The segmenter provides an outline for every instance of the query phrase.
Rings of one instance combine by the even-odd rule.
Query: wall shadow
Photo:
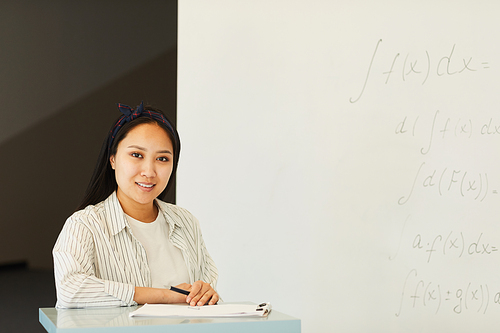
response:
[[[2,187],[0,194],[0,264],[27,261],[30,267],[45,268],[52,268],[52,248],[66,218],[73,213],[83,196],[95,164],[102,143],[112,123],[120,114],[116,107],[118,102],[133,106],[143,101],[164,110],[170,120],[176,122],[176,105],[177,49],[170,49],[158,57],[132,70],[128,73],[107,84],[1,144],[0,153],[2,166],[0,176]],[[169,192],[167,201],[175,203],[175,183]]]

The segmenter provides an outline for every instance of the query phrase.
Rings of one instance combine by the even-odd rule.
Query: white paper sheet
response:
[[[130,313],[130,317],[137,316],[172,317],[253,317],[260,317],[267,316],[271,309],[271,303],[263,303],[259,305],[251,304],[224,304],[200,306],[192,307],[188,305],[154,304],[146,304],[137,310]]]

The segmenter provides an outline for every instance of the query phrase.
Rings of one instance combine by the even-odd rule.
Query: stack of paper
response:
[[[188,305],[154,304],[146,304],[137,310],[129,313],[130,316],[143,316],[166,317],[263,317],[268,315],[271,310],[271,303],[263,303],[258,305],[240,304],[225,304],[213,305],[197,306],[193,307]]]

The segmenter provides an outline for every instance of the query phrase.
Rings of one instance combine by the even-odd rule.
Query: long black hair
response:
[[[92,176],[83,199],[77,210],[80,210],[89,205],[94,205],[104,200],[117,190],[117,185],[115,176],[115,172],[112,168],[110,162],[110,157],[116,154],[118,145],[132,129],[141,124],[156,124],[165,130],[171,141],[173,146],[173,169],[168,183],[164,191],[157,197],[162,201],[171,185],[177,168],[180,151],[180,141],[179,136],[175,128],[162,111],[149,105],[146,105],[142,114],[138,117],[124,124],[119,129],[113,137],[113,132],[122,116],[115,121],[104,141]],[[164,121],[157,120],[160,118],[164,119]],[[165,120],[169,124],[164,124]]]

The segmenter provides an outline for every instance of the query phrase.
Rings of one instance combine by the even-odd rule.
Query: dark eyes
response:
[[[132,155],[130,156],[137,158],[143,158],[143,155],[139,153],[134,152],[130,154]],[[167,157],[158,157],[157,160],[163,162],[167,162],[171,160]]]

